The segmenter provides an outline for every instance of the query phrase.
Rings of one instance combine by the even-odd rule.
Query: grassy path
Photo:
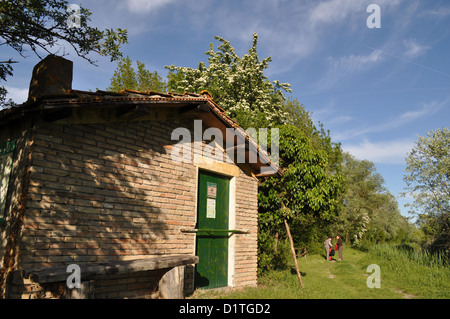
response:
[[[367,279],[370,274],[366,272],[367,266],[375,261],[366,253],[354,249],[346,248],[344,252],[344,261],[327,262],[322,256],[314,255],[299,259],[299,265],[305,289],[301,289],[295,271],[291,269],[271,272],[261,279],[261,284],[257,287],[223,291],[196,291],[191,298],[208,298],[265,299],[269,298],[274,299],[361,299],[424,298],[450,298],[450,292],[447,285],[444,290],[430,296],[423,296],[417,293],[418,289],[410,291],[403,282],[397,282],[394,276],[383,276],[383,266],[381,266],[381,288],[367,288]]]

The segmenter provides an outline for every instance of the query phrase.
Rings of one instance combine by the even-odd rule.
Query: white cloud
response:
[[[424,117],[424,116],[433,114],[440,109],[443,105],[447,104],[448,99],[439,103],[435,101],[428,103],[424,103],[420,109],[415,110],[411,111],[407,111],[403,113],[399,116],[385,123],[380,124],[371,126],[360,132],[359,131],[359,135],[366,133],[382,132],[397,128],[404,125],[415,121]]]
[[[406,156],[411,150],[414,143],[414,139],[407,138],[403,139],[399,139],[388,141],[377,142],[373,143],[368,140],[364,140],[362,143],[350,145],[343,145],[342,147],[344,151],[351,154],[360,160],[369,160],[375,163],[400,164],[404,164]]]
[[[8,92],[6,96],[6,99],[12,99],[14,102],[19,104],[25,102],[28,98],[28,88],[11,87],[5,86],[5,87]]]
[[[428,15],[434,18],[436,17],[441,18],[446,17],[450,15],[450,7],[441,7],[441,8],[434,10],[430,10],[425,12],[420,16],[426,16]]]
[[[270,69],[271,75],[289,70],[298,62],[313,55],[324,48],[335,32],[349,32],[353,35],[358,35],[367,28],[366,21],[368,15],[366,8],[373,0],[344,0],[298,1],[249,0],[238,6],[222,6],[218,9],[208,12],[207,18],[200,21],[209,21],[223,31],[219,34],[231,42],[235,48],[240,45],[234,41],[239,40],[241,46],[248,42],[255,31],[260,37],[260,42],[266,52],[265,56],[272,56],[273,63]],[[377,61],[382,58],[380,50],[375,50],[366,56],[355,54],[332,60],[343,68],[348,67],[352,68],[356,71],[362,64]],[[404,0],[376,0],[391,16],[398,9],[392,10]],[[352,52],[352,44],[349,44],[347,52]],[[360,39],[355,39],[356,44]]]
[[[352,0],[330,0],[332,1],[320,2],[316,7],[311,10],[309,17],[312,24],[325,23],[329,23],[338,22],[343,20],[351,13],[362,9],[362,2],[358,3]]]
[[[375,1],[371,0],[362,0],[358,1],[352,0],[330,0],[321,2],[314,7],[309,14],[309,20],[312,25],[346,22],[349,23],[348,19],[353,16],[355,16],[365,22],[368,15],[366,11],[368,5],[375,3],[379,5],[382,9],[387,11],[390,7],[394,7],[400,4],[404,0],[379,0]]]
[[[160,8],[165,6],[166,5],[174,2],[178,0],[125,0],[125,4],[131,12],[136,13],[147,13],[151,11],[155,11]]]
[[[381,60],[382,50],[374,50],[368,55],[351,55],[342,57],[337,59],[330,57],[328,59],[333,69],[340,72],[347,73],[356,71],[360,71],[367,68]]]
[[[334,125],[346,123],[354,119],[352,118],[354,117],[343,115],[339,116],[338,116],[331,118],[333,119],[328,120],[327,123],[329,125]]]
[[[406,52],[403,54],[408,58],[415,58],[425,54],[430,48],[430,47],[418,44],[416,40],[412,39],[409,40],[403,40],[403,43],[406,48]]]
[[[368,70],[382,61],[382,50],[373,50],[369,55],[353,55],[344,56],[339,58],[329,57],[327,59],[329,67],[327,71],[316,83],[314,87],[321,91],[335,86],[340,83],[343,83],[343,79],[348,76],[356,73]]]
[[[448,105],[450,101],[450,96],[442,101],[433,101],[429,103],[423,103],[421,107],[418,109],[410,111],[407,111],[383,123],[376,124],[362,127],[355,128],[347,131],[341,132],[336,133],[334,137],[338,140],[342,141],[367,134],[372,133],[386,132],[400,127],[436,113],[437,112]]]

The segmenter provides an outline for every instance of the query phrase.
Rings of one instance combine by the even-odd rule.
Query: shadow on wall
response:
[[[171,163],[170,150],[175,141],[170,140],[170,132],[181,123],[141,122],[65,126],[49,123],[41,123],[36,127],[33,138],[31,177],[28,192],[27,210],[21,247],[20,264],[22,268],[39,268],[61,265],[109,262],[143,258],[156,255],[192,253],[194,242],[190,235],[181,234],[179,230],[182,224],[193,229],[195,222],[195,192],[192,188],[195,168],[188,165]],[[27,288],[15,280],[13,295],[22,294]],[[54,297],[62,294],[60,284],[47,287]],[[136,289],[144,290],[150,287],[135,285]],[[101,292],[96,287],[96,294]]]

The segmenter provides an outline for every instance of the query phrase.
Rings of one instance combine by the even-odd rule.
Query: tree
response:
[[[427,132],[427,137],[419,137],[412,150],[408,155],[406,159],[407,169],[406,167],[404,179],[407,185],[407,191],[403,195],[409,195],[415,200],[410,206],[412,210],[410,210],[418,216],[418,222],[425,234],[431,237],[431,250],[446,250],[448,253],[450,246],[450,224],[449,220],[450,208],[450,129],[445,127],[435,131]]]
[[[406,219],[402,216],[398,207],[398,203],[394,196],[389,192],[387,191],[383,193],[374,194],[374,205],[367,231],[364,235],[364,239],[369,242],[374,243],[389,241],[395,241],[399,237],[400,229],[405,227],[404,219]]]
[[[343,196],[344,206],[339,215],[339,220],[337,224],[336,230],[343,235],[344,240],[348,243],[353,242],[358,243],[362,238],[364,234],[368,229],[375,206],[374,203],[374,195],[385,190],[382,185],[384,181],[381,175],[377,173],[375,165],[371,162],[366,160],[360,161],[354,158],[351,154],[345,153],[343,163],[343,173],[345,177],[345,192]]]
[[[284,122],[287,124],[292,125],[299,129],[308,140],[312,143],[312,147],[316,149],[320,149],[324,151],[328,154],[328,171],[336,174],[340,174],[342,159],[343,161],[342,154],[341,144],[339,143],[332,142],[330,135],[330,132],[325,130],[323,124],[319,122],[319,129],[314,125],[312,118],[312,113],[307,111],[304,106],[296,99],[289,98],[282,103],[282,110],[285,115]]]
[[[364,242],[371,243],[377,242],[392,241],[398,239],[401,233],[404,238],[408,232],[408,222],[401,214],[395,197],[383,186],[384,182],[383,177],[377,172],[374,164],[367,160],[358,160],[348,153],[344,153],[342,165],[343,165],[342,172],[345,177],[345,190],[342,196],[344,204],[335,223],[334,228],[338,233],[342,234],[346,242],[360,245]]]
[[[280,153],[280,165],[283,175],[279,177],[270,177],[261,182],[258,197],[259,207],[260,233],[266,234],[260,238],[260,246],[264,249],[271,248],[264,241],[275,237],[277,233],[281,232],[284,225],[291,244],[291,250],[293,250],[293,241],[290,234],[290,228],[288,223],[300,219],[309,219],[317,222],[333,220],[339,209],[340,203],[340,194],[342,187],[342,176],[338,174],[331,174],[328,170],[328,154],[323,150],[313,148],[310,141],[299,128],[289,125],[282,125],[280,129],[280,139],[279,143]],[[267,252],[261,252],[263,257],[267,256]],[[304,229],[295,229],[296,234]]]
[[[208,67],[204,62],[200,62],[197,69],[185,67],[165,66],[170,70],[169,79],[169,88],[177,92],[199,92],[206,89],[212,95],[215,102],[225,109],[229,116],[235,119],[244,128],[271,127],[275,125],[284,123],[285,115],[282,108],[282,104],[286,99],[284,93],[291,92],[290,85],[276,81],[270,82],[264,72],[268,67],[271,57],[260,60],[257,53],[257,34],[253,34],[253,46],[249,49],[248,54],[244,54],[242,58],[237,55],[234,49],[228,41],[220,37],[215,37],[221,44],[216,52],[211,42],[210,50],[206,52],[208,56]]]
[[[118,92],[124,89],[146,92],[144,91],[150,91],[165,92],[167,89],[167,84],[157,72],[151,72],[145,68],[145,64],[139,61],[136,61],[137,67],[137,71],[132,67],[133,62],[128,56],[119,60],[117,67],[111,80],[110,85],[106,90]]]
[[[410,206],[415,213],[423,212],[430,215],[435,216],[449,213],[450,209],[450,128],[443,128],[435,131],[427,132],[427,137],[420,137],[406,159],[407,169],[406,167],[404,179],[407,185],[407,190],[404,194],[409,194],[414,199],[414,203]]]
[[[111,57],[111,62],[121,57],[120,46],[127,42],[127,31],[119,28],[115,30],[111,29],[102,30],[89,26],[88,23],[91,13],[88,9],[78,6],[74,7],[65,0],[52,0],[48,1],[34,0],[9,0],[0,2],[0,46],[8,46],[24,57],[28,48],[40,58],[40,50],[54,54],[61,54],[62,43],[69,44],[78,55],[93,64],[96,62],[88,55],[92,52]],[[13,64],[18,62],[11,59],[0,61],[0,80],[5,81],[8,77],[13,75]],[[0,93],[4,96],[7,92],[2,85]]]

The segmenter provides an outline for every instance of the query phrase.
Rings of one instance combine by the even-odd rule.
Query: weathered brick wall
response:
[[[79,125],[75,126],[41,125],[34,134],[33,157],[26,217],[24,227],[21,261],[24,268],[81,262],[105,262],[138,258],[149,255],[172,254],[188,254],[193,252],[193,239],[178,231],[184,227],[192,228],[195,223],[195,167],[187,164],[177,164],[170,161],[170,153],[162,145],[171,145],[169,132],[177,126],[164,128],[159,122],[137,122],[132,125],[121,124],[111,125]]]
[[[257,285],[257,246],[258,218],[257,209],[258,201],[257,196],[258,192],[257,187],[257,181],[252,177],[241,174],[239,178],[237,178],[236,185],[237,192],[236,197],[236,228],[249,230],[249,234],[236,236],[235,249],[235,275],[234,284],[236,287]]]
[[[170,141],[171,131],[180,126],[189,127],[190,123],[147,121],[142,122],[80,125],[61,125],[49,123],[38,123],[33,134],[32,157],[26,214],[23,223],[19,260],[20,268],[40,268],[50,266],[126,260],[166,254],[195,254],[195,235],[180,232],[181,228],[194,228],[196,220],[197,167],[189,163],[173,163],[170,152],[175,141]],[[257,181],[242,172],[236,180],[236,228],[250,230],[252,234],[236,235],[234,286],[256,285],[257,241]],[[131,287],[136,287],[135,296],[152,297],[155,293],[147,286],[148,295],[142,293],[143,283],[134,275],[117,279],[99,279],[98,297],[130,297],[133,293]],[[29,288],[28,282],[16,283],[21,280],[16,278],[13,297],[42,297],[42,287]],[[193,271],[185,279],[187,292],[193,289]],[[126,289],[130,295],[125,296],[120,292],[126,280],[130,280]],[[157,274],[148,275],[156,280]]]

